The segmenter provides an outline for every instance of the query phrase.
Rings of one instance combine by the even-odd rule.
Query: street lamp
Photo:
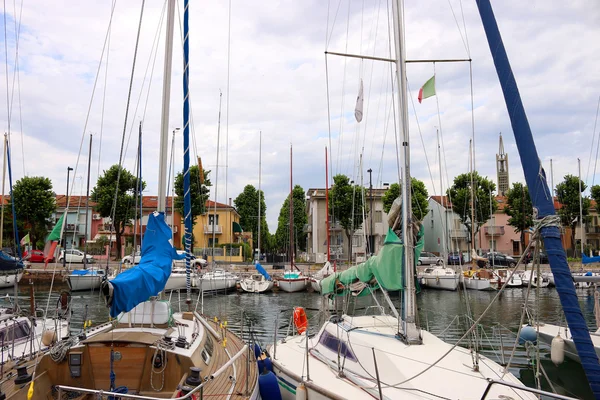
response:
[[[65,213],[68,209],[69,199],[69,183],[70,171],[74,171],[72,167],[67,167],[66,198],[65,209]],[[66,268],[66,236],[64,233],[65,230],[63,228],[63,240],[62,238],[63,244],[63,268]],[[63,219],[63,226],[66,222],[65,219],[64,221]],[[64,218],[67,219],[69,218]]]

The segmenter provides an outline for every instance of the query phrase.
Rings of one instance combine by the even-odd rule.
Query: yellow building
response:
[[[231,255],[229,250],[219,246],[229,243],[240,243],[242,235],[242,230],[239,224],[240,216],[233,206],[217,202],[215,207],[215,202],[209,200],[206,203],[206,213],[202,215],[197,216],[195,222],[193,230],[194,239],[193,252],[198,257],[205,257],[210,263],[212,259],[213,237],[214,239],[214,255],[215,261],[243,262],[245,254],[242,254],[241,248],[231,248]],[[184,232],[184,224],[182,218],[181,232]]]

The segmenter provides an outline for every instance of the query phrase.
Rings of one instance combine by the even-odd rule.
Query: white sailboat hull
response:
[[[494,290],[489,279],[485,279],[469,278],[462,276],[461,280],[466,289],[473,290]]]
[[[575,361],[580,362],[577,351],[570,332],[568,328],[550,324],[540,324],[539,331],[540,340],[550,346],[552,341],[558,334],[563,338],[565,345],[565,356]],[[599,332],[594,333],[590,332],[590,336],[596,353],[600,358],[600,337]],[[534,326],[535,329],[538,329],[538,326]]]
[[[86,290],[99,289],[102,281],[103,276],[99,275],[68,275],[67,278],[67,282],[71,291],[81,291]]]
[[[16,280],[16,283],[20,282],[20,281],[22,277],[23,273],[22,271],[15,274],[8,274],[0,276],[0,289],[9,288],[13,287]]]
[[[257,281],[250,278],[240,280],[240,285],[243,291],[250,293],[262,293],[270,291],[274,285],[273,281],[266,281],[268,280],[261,281]]]
[[[297,292],[305,290],[307,286],[307,278],[298,278],[294,279],[281,279],[277,281],[277,284],[280,289],[286,292]]]
[[[319,293],[321,292],[321,279],[311,278],[310,280],[310,284],[313,291]]]

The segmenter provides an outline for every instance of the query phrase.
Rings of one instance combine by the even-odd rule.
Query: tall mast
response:
[[[579,214],[579,222],[581,235],[580,236],[580,248],[582,257],[583,257],[584,251],[584,238],[585,236],[583,220],[583,205],[582,198],[581,175],[581,171],[580,160],[578,157],[578,174],[579,196],[579,209],[580,207]]]
[[[90,179],[91,162],[92,154],[92,135],[90,134],[89,146],[88,161],[88,171],[86,193],[86,201],[85,224],[85,233],[84,254],[83,261],[84,265],[84,269],[87,269],[87,261],[88,231],[89,209],[89,201]]]
[[[159,169],[158,192],[158,196],[157,211],[164,212],[166,208],[166,194],[168,146],[169,113],[170,103],[171,81],[174,18],[176,0],[168,0],[166,36],[165,45],[165,52],[163,76],[163,98],[161,118],[161,128],[159,154]]]
[[[554,194],[555,196],[554,187],[554,181],[553,166],[553,162],[551,158],[550,161],[550,166],[551,184],[551,191],[550,189],[552,200],[554,200]]]
[[[0,246],[3,245],[3,238],[4,216],[4,199],[6,174],[7,160],[7,150],[8,142],[7,135],[5,132],[4,137],[3,156],[3,160],[2,183],[1,188],[0,223]]]
[[[329,213],[329,195],[328,188],[329,184],[328,177],[328,162],[327,147],[325,147],[325,151],[326,181],[325,191],[326,203],[326,227],[327,249],[327,261],[330,261],[330,236]]]
[[[474,186],[473,155],[473,142],[471,138],[469,145],[469,159],[470,181],[470,187],[471,209],[471,250],[476,250],[475,241],[475,205]],[[473,267],[475,267],[475,262],[476,261],[472,260]]]
[[[261,248],[261,226],[262,222],[261,207],[261,198],[262,200],[261,191],[261,162],[262,140],[262,130],[259,133],[259,170],[258,193],[258,251],[257,262],[260,262]]]
[[[403,311],[404,315],[403,328],[406,343],[420,343],[420,333],[415,324],[416,306],[416,296],[414,284],[414,259],[412,233],[412,229],[409,228],[412,221],[411,202],[410,158],[407,96],[404,29],[401,25],[404,20],[402,7],[399,0],[395,0],[392,4],[392,8],[394,27],[396,62],[396,76],[398,84],[398,110],[401,123],[403,165],[402,172],[402,239],[405,249],[411,249],[403,252],[405,288],[403,292]]]
[[[183,135],[184,161],[183,160],[184,180],[184,211],[186,266],[186,303],[188,306],[188,311],[191,311],[191,293],[190,268],[192,244],[192,230],[191,205],[190,180],[190,173],[189,140],[190,133],[189,124],[189,8],[188,0],[184,0],[184,8],[183,29],[184,33],[183,52],[184,59],[183,82],[183,120],[184,124]],[[166,160],[166,134],[165,137],[165,145],[164,152]]]
[[[293,215],[293,192],[292,169],[292,145],[290,145],[290,184],[289,207],[289,217],[290,223],[289,221],[290,231],[290,250],[291,270],[293,270],[295,266],[294,263],[294,234],[293,230],[294,226]]]
[[[446,263],[448,255],[447,254],[447,230],[446,211],[443,205],[443,197],[444,199],[443,190],[442,167],[441,149],[439,137],[439,130],[436,130],[437,143],[438,151],[439,164],[440,178],[440,198],[442,203],[442,207],[444,214],[441,219],[442,223],[442,232],[443,230],[442,239],[442,255],[444,264]]]

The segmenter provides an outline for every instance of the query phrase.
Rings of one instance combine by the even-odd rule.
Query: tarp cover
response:
[[[271,280],[271,278],[270,276],[261,264],[257,262],[255,265],[256,270],[261,274],[263,275],[266,280]]]
[[[93,270],[74,270],[70,273],[73,275],[97,275],[97,271]]]
[[[22,269],[24,268],[24,264],[16,258],[11,256],[4,252],[0,250],[0,271],[3,272]]]
[[[137,305],[162,291],[171,273],[173,260],[179,260],[185,258],[185,253],[180,256],[170,242],[172,235],[171,230],[164,220],[164,213],[155,212],[149,215],[147,227],[144,233],[140,264],[121,273],[111,281],[113,288],[113,297],[110,312],[111,317],[115,317],[122,312],[128,312]]]
[[[582,259],[582,263],[585,264],[596,263],[600,262],[600,256],[589,257],[584,254],[583,253]]]
[[[371,283],[371,287],[376,288],[380,285],[386,290],[391,291],[402,290],[404,286],[402,263],[403,255],[403,246],[402,242],[393,231],[389,229],[385,239],[384,244],[378,255],[372,257],[364,263],[358,265],[347,270],[330,275],[321,281],[322,294],[327,295],[333,293],[342,295],[351,290],[350,285],[359,281],[367,284]],[[421,228],[415,248],[415,261],[420,255],[424,247],[423,229]],[[363,292],[365,295],[369,292]],[[376,281],[372,280],[376,277]]]

